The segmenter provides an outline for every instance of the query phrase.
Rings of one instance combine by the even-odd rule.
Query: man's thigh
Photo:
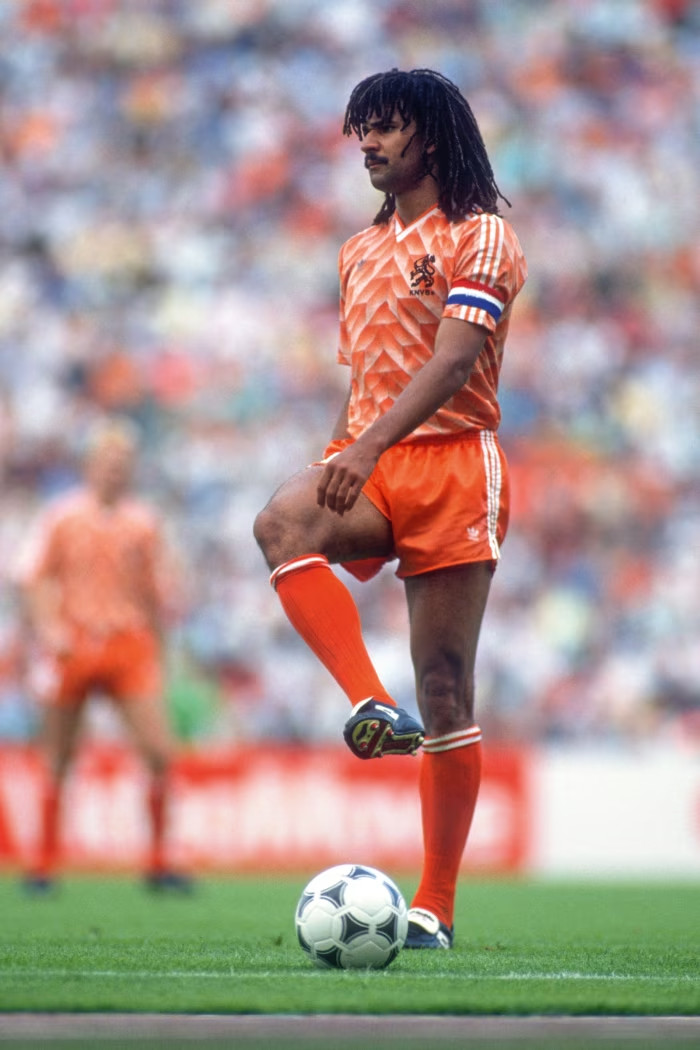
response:
[[[507,464],[494,433],[477,431],[452,437],[404,443],[393,447],[382,456],[365,489],[365,494],[391,519],[399,564],[397,575],[403,579],[443,568],[474,562],[497,561],[507,528],[509,508],[509,492]]]
[[[264,511],[264,550],[271,567],[308,553],[321,553],[332,562],[348,561],[365,558],[390,556],[393,551],[391,522],[362,494],[351,510],[341,515],[318,505],[317,496],[318,483],[323,470],[322,466],[313,465],[294,475],[280,487],[271,499]]]
[[[76,701],[71,703],[63,703],[45,707],[42,713],[42,728],[41,732],[42,746],[52,774],[56,776],[63,776],[73,756],[78,738],[85,702]]]
[[[31,669],[29,681],[30,689],[42,705],[48,708],[61,707],[71,707],[86,700],[96,671],[97,659],[94,647],[83,645],[78,642],[67,652],[58,654],[50,652],[40,654]]]
[[[116,703],[125,723],[128,727],[134,743],[147,762],[156,770],[165,769],[172,759],[175,747],[174,738],[164,697],[159,695],[122,698]]]
[[[154,632],[147,629],[135,629],[114,634],[105,643],[101,674],[107,690],[116,700],[125,699],[158,696],[164,691],[162,660],[159,641]]]

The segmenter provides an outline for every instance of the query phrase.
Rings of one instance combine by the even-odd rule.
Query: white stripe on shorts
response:
[[[489,543],[494,560],[498,560],[500,556],[500,550],[497,536],[498,520],[502,482],[502,475],[501,462],[494,432],[484,429],[480,434],[481,446],[484,460],[487,494],[487,531]]]

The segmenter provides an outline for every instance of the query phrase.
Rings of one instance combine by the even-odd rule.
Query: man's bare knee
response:
[[[309,544],[314,542],[311,538],[317,530],[317,509],[301,477],[295,476],[273,496],[266,506],[257,514],[253,527],[253,534],[270,568],[274,568],[285,561],[317,549]]]
[[[174,760],[174,747],[172,743],[163,741],[158,743],[136,739],[135,742],[142,760],[152,777],[159,778],[167,776]]]
[[[305,553],[309,550],[309,529],[304,529],[294,517],[281,511],[278,513],[269,506],[258,514],[254,523],[254,536],[269,568],[273,569],[287,560]]]
[[[47,764],[50,776],[55,783],[60,784],[64,782],[70,770],[74,760],[74,753],[72,752],[56,757],[49,757]]]
[[[474,692],[473,676],[467,675],[460,660],[449,660],[444,654],[436,663],[418,675],[419,705],[429,733],[436,735],[452,732],[470,725],[473,720]]]
[[[167,776],[171,766],[171,757],[169,753],[153,753],[145,756],[145,761],[152,776],[159,778]]]
[[[259,512],[254,521],[253,532],[254,537],[265,558],[269,561],[269,552],[274,546],[276,540],[279,536],[280,530],[280,523],[278,517],[271,511],[269,503],[263,510]]]

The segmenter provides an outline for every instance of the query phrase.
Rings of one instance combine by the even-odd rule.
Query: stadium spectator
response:
[[[10,576],[18,545],[38,505],[74,481],[79,437],[104,408],[129,413],[142,427],[144,471],[175,532],[185,536],[195,584],[189,614],[172,645],[182,645],[226,697],[218,713],[199,720],[198,739],[263,739],[272,733],[333,738],[333,690],[307,659],[285,619],[260,598],[250,522],[265,495],[286,476],[289,448],[302,463],[327,433],[340,386],[328,350],[336,329],[335,247],[364,221],[371,196],[356,184],[354,156],[337,139],[334,122],[350,87],[371,69],[428,65],[444,70],[469,96],[497,171],[515,203],[510,213],[531,267],[501,375],[502,439],[511,467],[513,501],[508,556],[495,578],[479,653],[483,730],[493,736],[626,745],[638,739],[697,741],[700,563],[692,552],[700,521],[697,333],[700,328],[700,138],[696,130],[700,88],[700,6],[691,0],[545,0],[496,4],[489,0],[355,0],[248,3],[109,0],[0,3],[0,474],[3,483],[0,570]],[[404,701],[413,694],[396,581],[385,571],[370,598],[354,590],[373,650]],[[1,661],[0,733],[21,734],[14,660]],[[12,638],[15,612],[7,595],[0,604],[0,637]],[[293,676],[305,701],[290,701],[287,683]],[[391,617],[396,642],[385,641],[382,626]]]
[[[61,804],[66,778],[74,758],[86,705],[97,692],[112,699],[151,773],[148,807],[151,839],[145,878],[151,889],[189,889],[189,879],[168,866],[166,834],[169,780],[175,751],[163,697],[161,637],[177,599],[174,558],[169,557],[157,512],[129,493],[138,443],[132,424],[112,419],[95,428],[85,453],[85,485],[53,503],[40,515],[21,576],[30,628],[36,641],[36,659],[30,667],[30,685],[42,710],[42,741],[46,762],[37,857],[25,879],[27,890],[42,891],[52,888],[60,861]]]

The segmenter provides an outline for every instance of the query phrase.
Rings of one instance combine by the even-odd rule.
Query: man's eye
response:
[[[391,124],[376,124],[371,126],[367,125],[362,125],[360,129],[361,137],[365,137],[373,132],[377,132],[381,134],[385,134],[391,131],[395,125]]]

